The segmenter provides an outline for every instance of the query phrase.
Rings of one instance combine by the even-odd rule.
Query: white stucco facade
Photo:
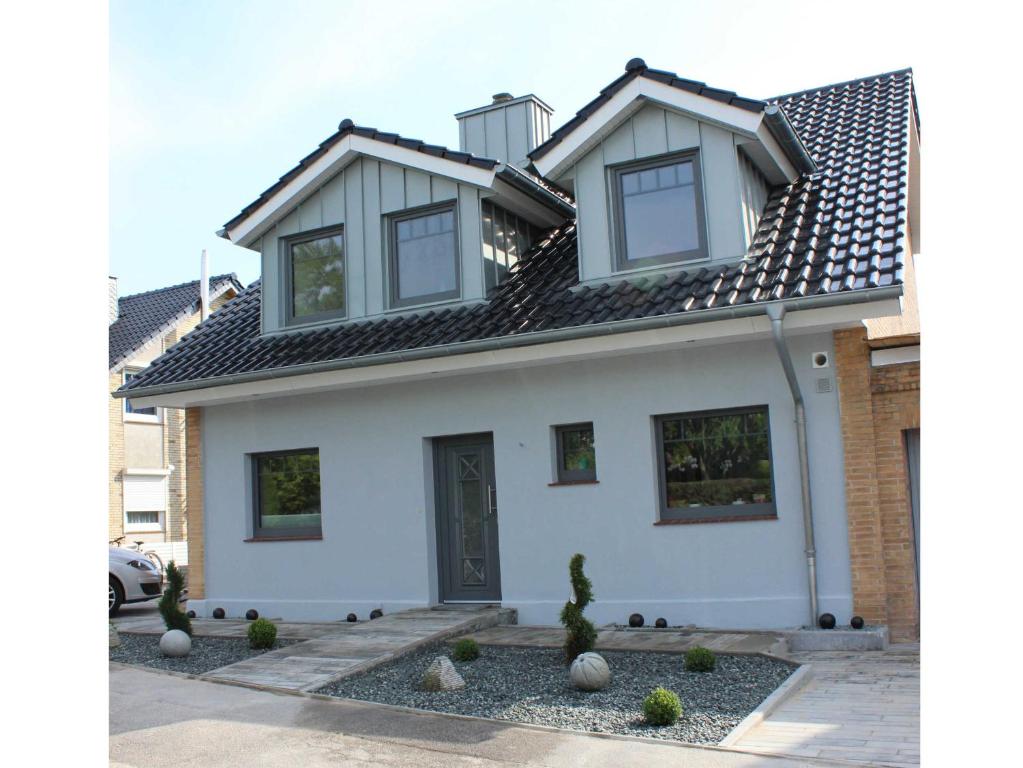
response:
[[[203,438],[206,600],[189,602],[203,616],[219,605],[235,616],[253,607],[263,615],[295,620],[335,620],[379,606],[389,612],[438,602],[437,550],[431,438],[472,433],[492,432],[497,486],[502,604],[517,609],[522,624],[553,624],[570,591],[567,568],[572,553],[583,552],[596,597],[586,613],[596,624],[625,621],[631,612],[706,627],[777,628],[806,623],[808,595],[792,399],[770,338],[759,340],[699,346],[429,380],[280,397],[204,407]],[[777,520],[659,525],[654,415],[766,404],[769,410]],[[792,337],[792,354],[806,400],[821,609],[845,617],[852,609],[839,410],[833,369],[812,369],[811,354],[832,349],[831,332],[823,331]],[[322,540],[250,542],[253,504],[248,454],[311,447],[320,449]],[[552,425],[589,421],[594,423],[598,484],[552,487]],[[830,391],[817,393],[817,379],[830,378]]]

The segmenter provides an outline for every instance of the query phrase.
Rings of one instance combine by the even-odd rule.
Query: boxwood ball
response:
[[[853,616],[850,622],[851,626],[855,629],[862,629],[865,623],[863,618],[859,616]]]
[[[644,624],[644,618],[642,614],[636,613],[632,613],[629,618],[629,626],[635,628],[642,627]]]
[[[666,619],[662,618],[657,618],[655,622],[655,628],[667,628],[668,625]]]
[[[250,621],[254,621],[259,618],[258,612],[254,609],[249,609],[245,615],[246,620]]]
[[[347,622],[351,622],[352,623],[357,622],[357,615],[354,613],[349,613],[346,618]]]
[[[219,607],[214,609],[212,615],[214,619],[222,619],[226,616],[224,609]]]
[[[836,619],[834,615],[830,613],[823,613],[819,619],[819,626],[823,629],[829,630],[834,628],[836,625]]]
[[[374,619],[379,618],[383,616],[383,611],[380,609],[373,609],[370,614],[370,620]]]

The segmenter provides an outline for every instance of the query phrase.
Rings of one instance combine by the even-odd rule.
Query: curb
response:
[[[804,687],[812,679],[813,669],[811,664],[804,664],[796,669],[790,676],[719,742],[718,746],[725,748],[734,747],[737,742],[764,720],[783,703]]]

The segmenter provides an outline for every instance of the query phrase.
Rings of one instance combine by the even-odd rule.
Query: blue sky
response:
[[[170,2],[115,0],[110,5],[110,273],[119,277],[122,295],[198,278],[201,249],[208,248],[214,273],[235,271],[245,284],[258,277],[258,255],[214,236],[218,228],[335,130],[341,119],[456,148],[458,141],[454,112],[485,105],[495,92],[534,93],[555,108],[553,126],[561,125],[621,72],[627,59],[640,55],[649,65],[753,97],[765,97],[913,65],[926,130],[927,69],[915,35],[894,35],[894,30],[912,28],[917,11],[902,3],[807,3],[581,2],[394,2],[238,1]]]

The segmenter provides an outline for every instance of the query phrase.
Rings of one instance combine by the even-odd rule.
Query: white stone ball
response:
[[[167,631],[161,638],[159,644],[160,650],[165,656],[174,657],[183,657],[188,655],[191,649],[191,637],[184,631],[175,629]]]
[[[572,663],[570,669],[570,678],[575,687],[581,690],[588,691],[600,690],[606,687],[610,680],[610,671],[607,663],[603,657],[593,652],[586,652],[578,656]]]

